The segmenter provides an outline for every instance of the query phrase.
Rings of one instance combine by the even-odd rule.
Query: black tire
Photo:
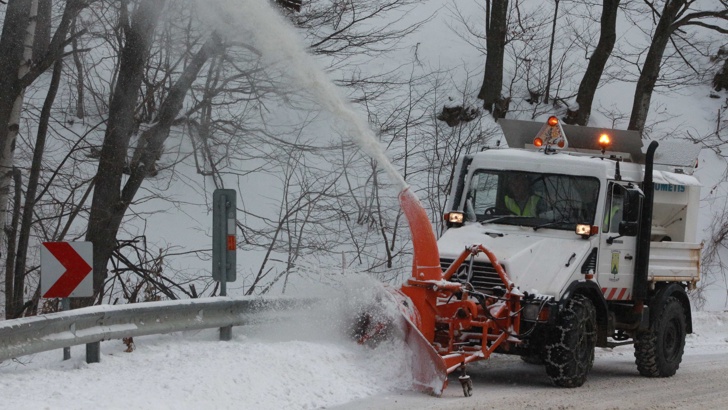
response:
[[[548,376],[555,385],[562,387],[578,387],[584,384],[593,365],[597,326],[596,319],[596,310],[590,300],[580,295],[576,295],[566,303],[560,311],[556,325],[548,332],[545,348],[545,365]]]
[[[637,367],[641,375],[647,377],[669,377],[674,375],[679,367],[684,351],[687,321],[683,306],[676,297],[668,297],[650,325],[650,330],[646,332],[640,332],[635,338],[635,355]]]

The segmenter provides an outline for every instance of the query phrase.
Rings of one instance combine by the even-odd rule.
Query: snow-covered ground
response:
[[[235,327],[233,341],[219,342],[216,329],[137,338],[134,352],[125,353],[126,346],[119,340],[103,342],[101,363],[86,364],[84,346],[72,347],[72,360],[63,362],[61,351],[47,352],[0,363],[0,394],[5,409],[310,409],[334,407],[345,409],[499,407],[507,402],[516,408],[720,408],[719,403],[728,404],[728,380],[720,375],[728,366],[728,312],[694,312],[694,333],[688,336],[683,362],[676,376],[668,379],[649,379],[638,376],[631,346],[597,350],[594,368],[587,383],[579,389],[562,389],[550,386],[543,367],[525,364],[516,357],[495,355],[492,359],[470,367],[475,387],[473,398],[463,398],[458,381],[454,378],[442,398],[437,398],[409,390],[408,352],[400,340],[391,340],[373,349],[356,344],[335,330],[337,311],[323,318],[320,310],[315,310],[306,318],[263,326]]]

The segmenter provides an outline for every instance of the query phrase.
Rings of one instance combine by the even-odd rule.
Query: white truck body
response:
[[[437,243],[444,268],[468,245],[482,244],[496,254],[512,281],[523,291],[560,300],[574,282],[587,281],[596,283],[606,301],[630,301],[632,296],[637,245],[635,236],[621,236],[607,225],[611,208],[609,204],[610,189],[616,197],[623,187],[638,191],[644,175],[642,140],[634,133],[613,131],[615,142],[612,150],[602,153],[590,141],[599,130],[583,127],[564,127],[569,143],[568,148],[548,155],[530,144],[541,125],[526,122],[501,120],[510,148],[488,149],[468,157],[459,164],[461,184],[454,184],[447,209],[465,213],[464,225],[447,229]],[[700,182],[691,174],[697,152],[694,148],[675,150],[674,145],[667,143],[678,155],[660,162],[660,155],[655,159],[652,225],[647,279],[653,288],[657,282],[681,282],[691,289],[699,279],[701,246],[696,237],[700,192]],[[523,220],[483,216],[503,202],[495,197],[508,187],[505,179],[509,173],[523,173],[541,187],[534,188],[543,199],[548,195],[548,180],[560,181],[563,199],[578,209],[581,215],[560,226],[548,224],[558,222],[548,208],[542,213],[546,219],[527,218]],[[478,272],[478,267],[487,270],[487,260],[481,255],[470,278],[475,287],[480,279],[487,281],[488,272]],[[599,227],[597,234],[579,235],[574,231],[574,222]],[[483,184],[483,174],[493,183],[479,192],[476,184]],[[581,187],[593,187],[594,193],[585,193]],[[486,198],[473,199],[487,191]],[[490,285],[483,283],[480,290],[486,290]]]

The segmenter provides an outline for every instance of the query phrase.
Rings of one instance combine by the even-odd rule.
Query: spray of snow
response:
[[[265,317],[265,321],[234,328],[232,341],[220,343],[216,329],[135,338],[136,349],[131,353],[124,353],[125,345],[118,340],[103,342],[101,363],[88,365],[84,361],[84,345],[72,347],[72,360],[60,361],[60,351],[47,352],[0,363],[0,391],[6,408],[21,409],[54,408],[99,409],[153,408],[158,409],[315,409],[343,404],[350,401],[399,389],[410,390],[412,383],[410,365],[412,356],[401,337],[391,337],[374,346],[357,344],[348,334],[354,316],[375,306],[376,318],[397,320],[398,311],[382,284],[364,275],[340,275],[338,280],[329,284],[329,297],[297,311],[286,310]]]
[[[306,53],[306,47],[290,23],[273,8],[272,2],[256,0],[198,0],[201,16],[227,38],[247,42],[252,42],[262,54],[262,58],[269,64],[283,64],[291,69],[286,71],[292,76],[292,83],[297,84],[312,94],[319,105],[334,116],[349,137],[356,142],[365,153],[375,160],[378,164],[402,190],[407,187],[406,182],[387,157],[365,118],[356,112],[310,54]]]

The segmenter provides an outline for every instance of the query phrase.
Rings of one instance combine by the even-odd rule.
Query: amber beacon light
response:
[[[609,135],[605,133],[603,133],[599,136],[598,143],[601,148],[602,152],[602,154],[604,154],[608,146],[611,145],[611,139]]]

